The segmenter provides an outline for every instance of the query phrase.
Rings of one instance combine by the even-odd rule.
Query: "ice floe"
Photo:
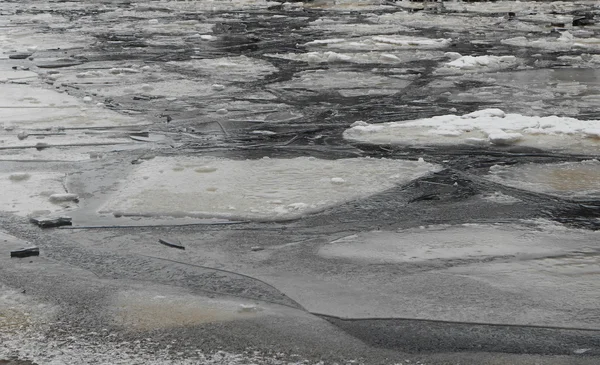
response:
[[[597,160],[586,160],[581,162],[570,162],[550,164],[530,164],[510,166],[495,165],[491,167],[487,178],[491,180],[505,185],[535,192],[550,194],[562,197],[575,198],[600,198],[600,162]]]
[[[459,116],[451,114],[409,121],[376,124],[356,123],[344,132],[344,138],[355,141],[376,144],[421,145],[448,145],[503,146],[512,145],[532,147],[542,149],[554,149],[566,152],[575,152],[595,155],[600,153],[600,120],[580,120],[572,118],[555,116],[539,117],[526,116],[518,114],[507,114],[499,109],[486,109]]]
[[[158,157],[140,164],[99,212],[121,215],[192,217],[213,217],[241,219],[275,220],[297,218],[350,200],[364,198],[437,170],[437,166],[424,162],[381,159],[361,158],[334,160],[324,160],[307,157],[288,159],[264,159],[239,161],[206,157],[172,158]]]
[[[303,46],[311,49],[325,47],[330,49],[345,50],[399,50],[422,49],[436,49],[448,47],[451,43],[451,39],[432,39],[420,37],[392,35],[376,35],[378,36],[363,37],[347,39],[341,38],[315,40],[304,44]]]
[[[112,111],[89,105],[68,94],[33,86],[24,85],[1,84],[0,89],[0,115],[4,129],[46,129],[62,127],[67,128],[98,127],[104,127],[145,124],[144,121],[124,116]]]
[[[518,61],[516,57],[511,55],[503,56],[494,56],[490,55],[476,56],[463,56],[454,52],[449,52],[445,54],[452,60],[446,63],[445,63],[434,72],[441,74],[448,74],[467,71],[468,72],[490,72],[513,67],[517,65]]]
[[[188,61],[175,61],[167,62],[167,65],[181,69],[189,69],[205,76],[214,81],[243,82],[259,80],[273,73],[277,72],[278,69],[271,64],[265,61],[244,56],[239,56],[235,57],[231,57],[211,59],[196,59]]]
[[[392,231],[376,231],[362,232],[341,238],[322,246],[319,251],[319,255],[330,258],[341,258],[376,263],[416,262],[430,260],[471,259],[480,260],[486,257],[510,256],[515,257],[533,257],[564,253],[575,247],[585,246],[589,237],[576,230],[550,231],[546,230],[536,231],[524,226],[512,225],[467,224],[454,226],[443,225]]]
[[[278,83],[269,85],[272,89],[280,89],[294,91],[301,93],[310,90],[314,92],[338,91],[342,96],[347,97],[366,95],[384,95],[393,94],[404,88],[410,84],[409,80],[398,77],[389,77],[367,72],[340,71],[328,70],[316,70],[296,73],[291,81]]]

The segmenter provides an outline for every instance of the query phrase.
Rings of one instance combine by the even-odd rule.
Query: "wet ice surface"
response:
[[[596,160],[588,160],[577,163],[570,162],[555,164],[529,164],[517,166],[491,166],[488,178],[493,181],[522,189],[565,197],[572,198],[576,198],[597,199],[600,194],[600,163]]]
[[[380,159],[362,159],[321,160],[316,158],[274,159],[268,158],[238,161],[210,158],[164,158],[158,157],[142,164],[99,211],[103,213],[111,212],[117,216],[163,216],[213,218],[276,220],[296,218],[351,200],[364,198],[438,170],[437,166],[424,162]]]
[[[598,253],[596,231],[600,226],[598,161],[600,133],[599,25],[572,26],[573,18],[600,11],[596,2],[452,2],[436,3],[339,0],[284,3],[259,0],[107,2],[2,2],[0,55],[0,211],[17,218],[27,234],[27,215],[71,214],[75,226],[136,226],[128,231],[34,231],[33,239],[56,264],[85,269],[103,278],[162,283],[198,290],[184,295],[134,290],[121,292],[104,307],[112,325],[143,331],[190,328],[249,320],[274,321],[274,308],[250,313],[223,295],[241,294],[260,307],[285,297],[312,311],[347,317],[406,317],[437,320],[597,328]],[[59,335],[51,340],[22,328],[10,333],[0,358],[12,355],[44,362],[51,356],[68,363],[83,357],[110,364],[113,356],[130,363],[184,363],[180,356],[123,345],[119,352],[101,336],[78,339],[68,350]],[[275,360],[227,353],[202,359],[212,363],[266,362]],[[265,282],[211,271],[210,266],[251,274],[276,286],[264,291]],[[187,246],[182,253],[159,245],[156,237],[172,239],[173,234]],[[584,349],[565,344],[536,352],[565,354]],[[183,261],[158,264],[142,254]],[[172,231],[170,225],[201,224],[186,231]],[[203,289],[218,298],[197,297]],[[139,227],[157,225],[150,234]],[[34,275],[34,264],[22,273]]]

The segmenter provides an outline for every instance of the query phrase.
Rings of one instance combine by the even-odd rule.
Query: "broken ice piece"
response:
[[[48,217],[30,218],[30,222],[35,224],[42,228],[48,228],[64,226],[68,225],[72,225],[72,218],[63,216],[59,217]]]
[[[11,257],[23,258],[33,256],[39,256],[39,248],[35,247],[31,248],[23,248],[18,250],[12,251],[10,252]]]
[[[70,201],[77,202],[79,201],[78,196],[77,194],[67,193],[61,193],[57,194],[53,194],[49,196],[49,201],[55,203],[68,202]]]

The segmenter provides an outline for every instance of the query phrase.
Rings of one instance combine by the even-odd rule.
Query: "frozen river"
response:
[[[597,2],[428,2],[357,0],[279,2],[258,0],[164,1],[0,1],[0,358],[46,364],[82,363],[123,364],[345,363],[500,364],[595,364],[600,357],[600,108],[600,7]],[[70,217],[72,225],[41,229],[29,219]],[[11,250],[36,246],[40,256],[10,259]]]

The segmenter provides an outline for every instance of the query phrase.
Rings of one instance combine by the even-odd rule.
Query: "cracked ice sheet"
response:
[[[445,115],[410,121],[370,124],[363,122],[357,122],[344,132],[344,138],[354,141],[375,144],[417,145],[447,145],[504,146],[511,145],[532,147],[544,150],[554,150],[569,153],[600,154],[600,120],[580,120],[572,118],[555,116],[541,117],[533,117],[516,114],[506,114],[500,109],[486,109],[461,116]]]
[[[158,157],[140,165],[122,186],[99,211],[103,213],[111,212],[116,215],[189,217],[272,220],[281,220],[298,218],[351,200],[364,198],[438,170],[438,166],[422,162],[364,158],[333,160],[324,160],[308,157],[289,159],[230,160],[206,157],[198,158],[186,157],[176,158]]]
[[[51,194],[61,194],[65,193],[64,181],[65,177],[65,173],[47,172],[33,172],[23,173],[13,172],[15,173],[8,173],[0,174],[0,203],[0,210],[13,213],[22,216],[44,212],[45,214],[58,212],[76,206],[75,202],[54,203],[50,201]]]
[[[520,189],[570,198],[600,198],[600,162],[597,160],[588,160],[580,162],[569,162],[554,164],[531,164],[511,166],[503,166],[495,165],[490,168],[490,173],[485,177],[495,182]]]
[[[196,72],[209,78],[216,81],[241,82],[255,81],[263,78],[278,71],[278,69],[271,64],[265,61],[244,56],[239,56],[235,57],[228,57],[212,59],[196,59],[188,61],[170,61],[165,64],[183,71],[187,70]]]
[[[327,244],[319,249],[319,255],[329,258],[340,258],[380,264],[385,263],[419,262],[429,260],[482,259],[501,256],[510,256],[522,258],[542,257],[550,255],[564,254],[574,247],[579,248],[589,245],[589,235],[575,234],[569,231],[551,232],[532,232],[530,227],[507,225],[464,224],[457,226],[449,226],[445,225],[406,229],[397,231],[377,231],[363,232],[338,239]]]
[[[349,97],[367,95],[387,95],[395,93],[409,85],[411,81],[398,78],[388,77],[366,72],[337,71],[327,70],[315,70],[296,73],[291,81],[278,83],[269,85],[270,88],[282,90],[289,90],[301,93],[306,90],[310,90],[316,92],[336,90],[344,97]]]
[[[60,93],[56,91],[27,85],[17,85],[5,84],[0,86],[0,118],[3,122],[4,128],[36,129],[57,128],[55,127],[74,128],[109,127],[148,124],[140,120],[118,114],[118,113],[85,103],[65,93]]]

